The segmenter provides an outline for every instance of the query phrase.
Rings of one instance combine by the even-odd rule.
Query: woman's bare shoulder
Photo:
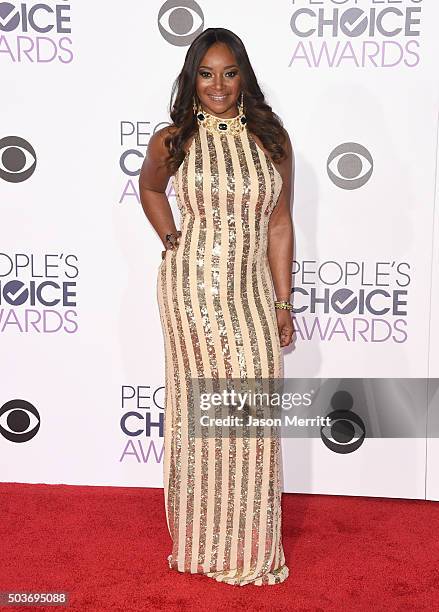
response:
[[[165,143],[165,139],[169,136],[173,136],[178,132],[179,128],[173,124],[163,127],[155,132],[151,137],[149,141],[148,149],[151,154],[155,156],[162,157],[168,154],[168,150]],[[186,153],[188,152],[192,142],[195,138],[195,134],[192,134],[185,142],[183,146]]]
[[[171,124],[163,127],[153,133],[149,140],[148,147],[150,153],[159,155],[167,153],[167,148],[165,142],[167,137],[175,134],[177,130],[175,125]]]

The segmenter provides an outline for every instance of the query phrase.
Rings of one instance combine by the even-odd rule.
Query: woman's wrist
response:
[[[277,296],[274,302],[275,309],[280,310],[286,310],[291,311],[293,307],[291,301],[290,302],[291,295],[291,294],[285,297],[281,295],[281,297]]]

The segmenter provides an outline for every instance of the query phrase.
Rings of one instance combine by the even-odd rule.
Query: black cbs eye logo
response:
[[[37,433],[40,427],[40,416],[37,409],[29,402],[19,399],[15,399],[9,401],[0,408],[0,434],[6,439],[10,441],[19,443],[26,442],[33,438]]]
[[[347,454],[355,451],[364,443],[366,427],[360,416],[352,411],[353,401],[352,395],[346,391],[337,391],[333,396],[331,400],[332,407],[336,406],[340,409],[337,409],[327,415],[330,419],[330,425],[326,425],[322,426],[320,432],[322,440],[328,449],[339,454]]]
[[[351,190],[358,189],[367,183],[371,176],[373,171],[373,159],[370,153],[365,147],[360,144],[352,142],[348,142],[337,146],[330,154],[327,163],[327,172],[329,177],[334,184],[342,189]]]
[[[15,136],[10,136],[0,139],[0,178],[11,183],[17,183],[25,181],[34,173],[36,166],[36,155],[35,151],[29,142],[22,138]]]
[[[158,25],[161,34],[166,41],[176,46],[188,46],[204,28],[204,16],[201,8],[195,0],[167,0],[162,6],[158,15]]]

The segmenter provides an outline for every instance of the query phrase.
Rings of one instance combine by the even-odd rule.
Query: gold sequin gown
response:
[[[204,439],[189,434],[188,421],[190,410],[189,378],[283,377],[283,365],[275,312],[272,279],[267,257],[268,222],[281,190],[282,178],[272,161],[256,143],[246,125],[237,133],[221,133],[198,122],[198,128],[183,162],[173,177],[177,202],[181,215],[181,239],[175,251],[167,250],[158,270],[157,294],[165,348],[165,382],[164,487],[167,522],[173,544],[168,566],[181,572],[200,573],[234,585],[263,585],[281,583],[288,575],[281,538],[280,442],[277,436],[253,439],[243,437]]]

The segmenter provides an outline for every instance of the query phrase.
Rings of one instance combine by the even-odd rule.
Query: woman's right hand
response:
[[[169,250],[174,250],[178,247],[182,233],[179,229],[176,233],[176,237],[174,242],[173,245],[171,245],[163,251],[162,252],[162,259],[164,259],[166,254],[166,251]]]

